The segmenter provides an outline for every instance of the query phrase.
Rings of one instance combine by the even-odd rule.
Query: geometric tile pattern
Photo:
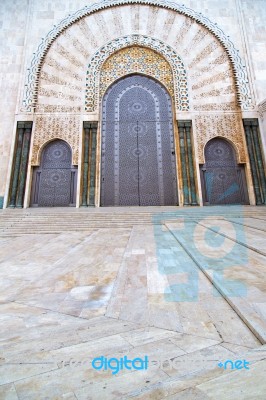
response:
[[[79,117],[72,115],[63,115],[59,116],[53,115],[38,115],[35,120],[35,127],[34,132],[31,165],[39,165],[40,161],[41,151],[44,145],[50,141],[56,139],[60,139],[64,140],[71,146],[72,150],[72,164],[77,166],[78,162],[79,139],[81,130],[80,127],[80,121]]]
[[[189,111],[189,106],[187,80],[185,67],[181,59],[171,47],[156,39],[141,35],[129,35],[112,41],[103,46],[92,58],[89,64],[87,74],[85,109],[87,112],[95,111],[99,102],[99,97],[101,97],[109,85],[118,78],[130,73],[134,73],[138,72],[152,76],[160,81],[166,86],[170,93],[175,99],[176,107],[177,111]],[[106,58],[113,53],[109,60]],[[115,51],[122,48],[119,52]],[[134,43],[136,45],[131,47]]]
[[[204,149],[207,142],[211,139],[218,136],[224,138],[228,140],[234,145],[237,155],[237,163],[244,163],[247,161],[244,141],[244,133],[241,116],[239,113],[230,113],[222,115],[206,115],[201,115],[195,116],[195,135],[196,133],[195,141],[198,151],[199,163],[204,165]]]

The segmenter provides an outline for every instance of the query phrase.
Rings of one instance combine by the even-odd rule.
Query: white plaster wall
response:
[[[17,0],[11,1],[5,0],[0,2],[0,91],[1,95],[0,120],[0,196],[3,196],[5,188],[12,139],[19,85],[22,79],[21,70],[23,64],[24,46],[27,16],[27,0]]]
[[[0,197],[3,196],[7,187],[8,173],[10,164],[16,120],[24,120],[33,119],[28,116],[22,115],[18,113],[26,78],[26,71],[35,52],[43,36],[47,34],[51,28],[67,15],[75,12],[76,10],[94,2],[89,0],[79,1],[64,0],[60,1],[38,0],[0,0],[0,91],[1,95],[0,118]]]
[[[266,0],[238,0],[241,5],[240,11],[242,15],[245,38],[248,60],[251,76],[253,79],[254,91],[256,104],[257,104],[264,100],[266,96]]]

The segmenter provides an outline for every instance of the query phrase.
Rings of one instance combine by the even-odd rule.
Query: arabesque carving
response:
[[[195,128],[194,132],[195,136],[195,142],[198,149],[199,163],[204,165],[204,148],[206,144],[209,140],[218,136],[225,138],[232,142],[237,150],[238,163],[246,163],[246,156],[244,140],[244,134],[241,116],[241,114],[236,113],[234,114],[206,115],[195,116]]]
[[[82,23],[83,18],[94,13],[96,22],[99,26],[104,26],[101,16],[96,17],[98,11],[117,6],[128,5],[148,5],[157,7],[151,7],[151,11],[157,13],[160,8],[171,10],[188,17],[201,25],[216,37],[217,41],[225,50],[231,62],[238,100],[244,110],[255,108],[252,102],[250,87],[247,76],[246,68],[238,52],[230,39],[217,25],[201,14],[183,5],[179,5],[173,2],[165,0],[102,0],[95,4],[83,8],[75,13],[64,18],[58,25],[54,26],[42,41],[33,57],[28,73],[22,111],[30,112],[35,109],[37,101],[38,89],[41,68],[48,51],[56,38],[68,28],[76,22]],[[210,48],[206,50],[204,54],[209,51],[213,51],[213,46],[218,46],[215,42]],[[190,23],[186,21],[184,30],[189,29]],[[67,54],[65,49],[59,49],[65,57]],[[135,28],[138,29],[137,25],[138,21],[134,21]],[[140,6],[137,11],[141,13]],[[152,29],[149,34],[152,34]],[[76,60],[71,61],[76,63]]]
[[[80,118],[73,115],[69,116],[45,115],[40,116],[38,115],[35,120],[35,126],[33,140],[33,145],[31,163],[33,165],[39,165],[40,162],[41,150],[45,144],[54,139],[63,139],[71,146],[72,150],[72,164],[77,166],[78,162],[79,149],[80,123]]]
[[[134,34],[113,40],[101,48],[92,58],[88,66],[86,90],[85,110],[89,112],[95,111],[99,103],[99,95],[103,93],[108,86],[105,82],[109,79],[109,84],[118,78],[128,73],[137,72],[153,76],[161,81],[168,89],[170,94],[174,95],[176,109],[179,111],[189,111],[189,101],[187,79],[185,67],[181,59],[171,47],[166,45],[161,41],[147,36]],[[100,79],[104,86],[99,93]],[[109,61],[107,60],[113,54]],[[111,64],[113,69],[111,72]],[[145,61],[148,61],[148,65]]]

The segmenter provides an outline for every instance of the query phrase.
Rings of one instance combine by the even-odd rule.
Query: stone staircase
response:
[[[60,233],[70,231],[87,231],[92,229],[109,228],[117,228],[132,227],[133,225],[148,224],[152,224],[151,212],[143,212],[139,213],[133,212],[113,212],[110,210],[106,212],[95,212],[79,209],[38,209],[29,210],[5,210],[0,213],[0,236],[7,236],[33,234]]]
[[[265,207],[257,207],[247,206],[243,207],[231,206],[221,207],[133,207],[103,208],[61,208],[15,209],[10,209],[0,210],[0,236],[12,236],[30,234],[49,234],[76,231],[88,231],[92,229],[109,228],[120,228],[131,227],[134,225],[143,225],[160,224],[167,220],[169,221],[178,218],[197,220],[208,217],[215,218],[232,218],[251,217],[263,219],[266,218]]]

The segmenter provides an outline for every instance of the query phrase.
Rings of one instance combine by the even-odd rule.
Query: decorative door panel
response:
[[[214,138],[206,145],[205,154],[205,164],[202,169],[202,178],[204,198],[204,202],[211,205],[220,204],[247,204],[248,202],[244,169],[243,167],[237,164],[234,150],[230,143],[223,139],[219,138]]]
[[[105,95],[103,102],[102,140],[101,198],[101,205],[105,206],[122,205],[128,206],[141,205],[177,205],[177,193],[174,146],[171,100],[166,90],[152,79],[136,75],[125,78],[112,86]]]
[[[51,170],[47,169],[42,171],[40,177],[39,199],[38,204],[40,206],[46,206],[50,207],[57,206],[68,206],[70,197],[70,187],[71,173],[70,169],[61,169]]]
[[[43,151],[40,167],[35,170],[34,173],[32,189],[32,197],[31,206],[53,207],[68,206],[74,205],[75,201],[76,185],[76,169],[71,166],[71,150],[67,143],[61,140],[55,140],[47,145]]]

